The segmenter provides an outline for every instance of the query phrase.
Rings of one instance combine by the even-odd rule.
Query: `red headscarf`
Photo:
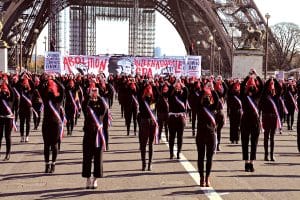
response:
[[[56,82],[51,79],[49,79],[48,82],[48,91],[53,93],[55,97],[56,96],[59,96],[58,88]]]

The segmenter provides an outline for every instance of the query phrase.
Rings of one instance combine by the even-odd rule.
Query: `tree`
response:
[[[283,70],[288,70],[292,68],[294,68],[294,66],[292,66],[293,60],[298,52],[298,50],[300,47],[300,30],[299,26],[293,23],[289,23],[284,22],[276,24],[272,27],[272,31],[276,40],[277,40],[278,44],[280,48],[274,48],[270,53],[270,65],[275,66],[280,69]]]

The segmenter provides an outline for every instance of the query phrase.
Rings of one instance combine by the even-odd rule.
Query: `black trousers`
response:
[[[298,151],[300,154],[300,113],[298,113],[297,124],[297,141]]]
[[[203,130],[198,130],[197,133],[196,140],[198,155],[198,171],[200,175],[200,177],[204,177],[204,159],[206,154],[206,176],[209,177],[211,172],[213,157],[216,146],[217,138],[215,133],[205,132],[204,133]],[[201,131],[203,132],[199,133],[199,131]]]
[[[41,114],[41,109],[42,103],[35,103],[33,104],[33,108],[35,112],[36,113],[33,113],[34,128],[36,129],[39,125],[40,124]]]
[[[0,118],[0,150],[1,148],[3,136],[3,132],[5,136],[6,146],[6,155],[10,154],[11,150],[11,133],[13,125],[13,120],[15,119],[5,118]]]
[[[192,109],[191,111],[192,119],[192,130],[194,136],[195,134],[195,127],[197,115],[196,109]]]
[[[146,163],[146,152],[147,142],[149,145],[149,149],[148,153],[149,153],[148,163],[151,164],[152,160],[153,152],[153,144],[155,133],[155,126],[154,122],[150,119],[145,119],[141,118],[140,120],[139,118],[139,128],[140,126],[139,133],[139,139],[141,155],[142,163],[144,166]]]
[[[125,121],[127,129],[127,133],[129,136],[130,129],[131,119],[133,119],[134,127],[134,133],[136,133],[137,123],[137,109],[133,107],[124,107],[124,111]]]
[[[288,111],[287,118],[287,122],[288,130],[291,130],[293,126],[294,120],[294,116],[295,108],[293,108],[287,107]]]
[[[159,132],[159,139],[161,139],[161,136],[163,128],[165,128],[165,133],[167,141],[168,141],[168,130],[169,132],[168,127],[168,113],[158,113],[157,116],[158,120]]]
[[[277,122],[277,116],[275,115],[264,115],[263,113],[262,117],[262,121],[264,130],[264,144],[265,156],[268,156],[268,149],[269,145],[268,144],[270,139],[270,153],[271,157],[273,157],[274,149],[274,137],[276,132]]]
[[[218,111],[215,117],[216,118],[217,130],[217,141],[219,145],[221,142],[221,131],[225,123],[225,116],[223,110],[218,110]]]
[[[58,148],[60,140],[60,134],[61,128],[63,128],[61,124],[54,122],[50,120],[50,121],[44,119],[44,121],[42,125],[42,132],[44,143],[44,155],[45,163],[49,163],[50,159],[50,151],[52,155],[52,162],[56,162],[57,157],[58,153]]]
[[[231,110],[230,113],[229,117],[230,123],[230,141],[232,142],[237,141],[235,142],[239,141],[240,135],[240,130],[241,120],[242,114],[240,110],[234,111],[236,110]]]
[[[101,146],[96,148],[95,143],[92,146],[91,143],[83,141],[83,158],[82,173],[82,177],[88,178],[91,177],[92,171],[91,173],[92,167],[92,161],[93,163],[93,175],[95,178],[99,178],[103,177],[103,151]]]
[[[26,136],[29,136],[30,130],[31,114],[31,109],[29,110],[21,110],[19,111],[20,123],[20,132],[21,136],[24,136],[24,128],[26,122]]]
[[[176,117],[176,116],[171,115],[170,117],[169,115],[169,120],[168,124],[169,128],[169,135],[170,133],[169,140],[169,146],[170,156],[173,156],[174,154],[174,148],[175,138],[177,135],[177,150],[178,154],[181,152],[183,140],[183,134],[186,122],[185,121],[185,117],[181,116]]]
[[[249,160],[249,141],[251,141],[251,147],[250,160],[256,160],[257,145],[260,132],[260,128],[259,121],[256,119],[249,118],[248,116],[243,115],[241,122],[241,138],[242,144],[243,160]]]

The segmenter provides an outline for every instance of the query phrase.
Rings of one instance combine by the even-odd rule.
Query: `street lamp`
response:
[[[212,76],[213,72],[213,64],[212,59],[213,61],[213,42],[214,38],[211,34],[208,39],[208,40],[210,44],[210,73]]]
[[[267,13],[265,14],[266,22],[266,40],[265,55],[265,70],[264,77],[266,81],[267,77],[268,63],[268,43],[269,37],[268,39],[269,35],[269,21],[270,17],[271,17],[269,13]]]
[[[47,50],[47,38],[48,37],[44,36],[44,42],[43,42],[45,46],[45,53]]]
[[[196,43],[197,45],[197,55],[201,54],[200,53],[199,50],[200,52],[200,47],[201,41],[198,40]]]
[[[36,38],[35,43],[35,64],[34,65],[35,69],[35,73],[37,73],[37,41],[39,30],[38,29],[34,29],[34,31],[33,31],[35,35],[35,40]]]
[[[22,70],[23,58],[22,51],[22,47],[23,49],[22,44],[22,36],[23,38],[22,34],[23,32],[22,27],[21,27],[24,21],[22,18],[19,18],[18,20],[18,24],[20,36],[20,57],[19,61],[20,63],[19,68],[20,66],[20,73]]]
[[[13,40],[13,44],[15,49],[15,63],[14,63],[17,68],[18,64],[18,44],[17,40]]]
[[[233,34],[235,29],[234,26],[234,24],[232,23],[230,23],[231,35],[231,70],[233,70],[234,55],[234,38]]]
[[[218,52],[218,75],[221,75],[221,68],[220,70],[221,66],[220,68],[221,64],[221,49],[223,48],[219,47],[217,48]]]

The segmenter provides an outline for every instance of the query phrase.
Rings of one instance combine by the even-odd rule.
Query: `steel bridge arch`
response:
[[[232,56],[234,49],[239,48],[239,36],[232,37],[232,31],[239,32],[239,25],[246,24],[266,30],[266,21],[259,11],[253,0],[151,0],[138,0],[141,7],[154,6],[155,10],[162,14],[175,28],[182,39],[187,53],[193,55],[199,54],[203,56],[204,68],[210,61],[210,49],[209,36],[214,35],[213,48],[221,47],[222,63],[222,70],[223,74],[231,74]],[[37,38],[34,34],[34,28],[42,30],[49,21],[53,13],[57,13],[70,5],[112,6],[116,5],[114,0],[85,0],[81,1],[71,0],[21,0],[17,1],[7,0],[0,4],[2,19],[4,25],[2,38],[11,46],[13,46],[13,38],[18,38],[20,34],[16,29],[16,23],[19,18],[23,18],[27,23],[22,32],[23,38],[23,57],[24,63],[31,56],[34,43]],[[271,35],[269,43],[271,48],[278,48],[277,43],[269,30],[267,30]],[[133,0],[122,0],[118,2],[124,2],[124,6],[132,6]],[[27,10],[31,10],[30,14],[24,14]],[[13,47],[10,51],[14,51]]]

